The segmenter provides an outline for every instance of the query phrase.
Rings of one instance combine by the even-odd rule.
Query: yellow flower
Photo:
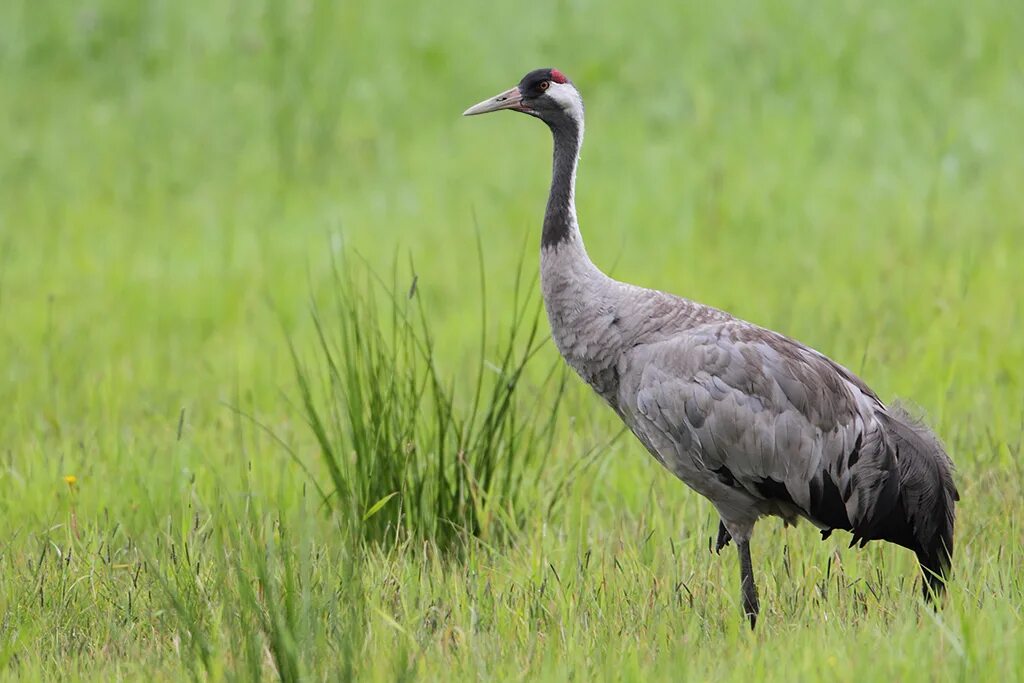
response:
[[[64,480],[70,488],[74,488],[77,482],[77,477],[74,475],[65,475]]]

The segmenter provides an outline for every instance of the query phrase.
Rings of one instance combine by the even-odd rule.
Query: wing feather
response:
[[[884,408],[875,394],[846,369],[813,350],[783,336],[740,321],[727,321],[698,327],[667,340],[635,348],[629,355],[623,376],[639,378],[622,384],[622,409],[634,413],[638,428],[657,431],[646,442],[672,443],[672,452],[658,454],[663,462],[689,465],[732,481],[755,498],[776,499],[784,495],[807,516],[828,527],[842,521],[842,510],[853,529],[867,525],[895,500],[892,482],[897,481],[895,456],[873,414]],[[825,500],[837,492],[842,501]]]

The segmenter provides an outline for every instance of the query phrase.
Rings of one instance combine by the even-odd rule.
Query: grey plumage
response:
[[[914,550],[925,573],[925,598],[942,591],[951,563],[957,494],[950,459],[936,437],[901,408],[886,406],[862,380],[824,355],[782,335],[686,299],[612,280],[589,261],[579,230],[574,202],[575,173],[583,134],[583,106],[575,87],[555,70],[539,70],[527,75],[516,88],[466,111],[470,114],[510,107],[546,121],[554,136],[553,178],[542,233],[541,268],[542,291],[554,341],[566,361],[609,404],[654,457],[670,471],[713,503],[721,517],[718,548],[735,539],[740,554],[743,609],[754,624],[758,608],[748,543],[757,519],[775,515],[792,524],[804,517],[820,528],[824,539],[835,529],[851,531],[854,544],[884,539]]]

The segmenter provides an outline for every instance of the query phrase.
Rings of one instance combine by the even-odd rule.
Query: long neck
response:
[[[617,380],[610,368],[615,356],[615,340],[607,337],[610,319],[606,312],[619,310],[620,290],[610,284],[610,279],[594,265],[587,254],[579,229],[574,202],[574,185],[583,132],[581,123],[577,124],[569,117],[565,117],[563,125],[549,124],[554,137],[554,156],[551,189],[543,226],[541,254],[541,288],[554,342],[565,360],[587,382],[607,399],[612,400]],[[595,344],[594,340],[607,340],[610,344]]]
[[[577,242],[582,246],[582,241],[579,231],[574,200],[576,173],[583,136],[583,123],[566,116],[549,124],[554,143],[552,181],[544,220],[542,236],[542,246],[544,250],[572,241]]]

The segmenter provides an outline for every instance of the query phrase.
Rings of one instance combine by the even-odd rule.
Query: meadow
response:
[[[1022,676],[1024,387],[1024,6],[995,0],[886,3],[734,0],[718,3],[563,1],[546,3],[258,1],[4,0],[0,19],[0,680],[842,680],[1012,680]],[[573,78],[587,102],[587,132],[576,202],[592,259],[615,277],[705,301],[806,342],[856,371],[884,397],[912,400],[951,450],[961,494],[953,584],[942,612],[922,606],[912,554],[892,546],[847,550],[848,537],[763,520],[752,542],[763,613],[753,633],[740,618],[736,553],[708,551],[718,520],[710,505],[663,470],[577,378],[563,374],[542,316],[535,330],[538,237],[550,170],[550,135],[533,119],[508,113],[462,120],[460,112],[540,66],[556,66]]]

